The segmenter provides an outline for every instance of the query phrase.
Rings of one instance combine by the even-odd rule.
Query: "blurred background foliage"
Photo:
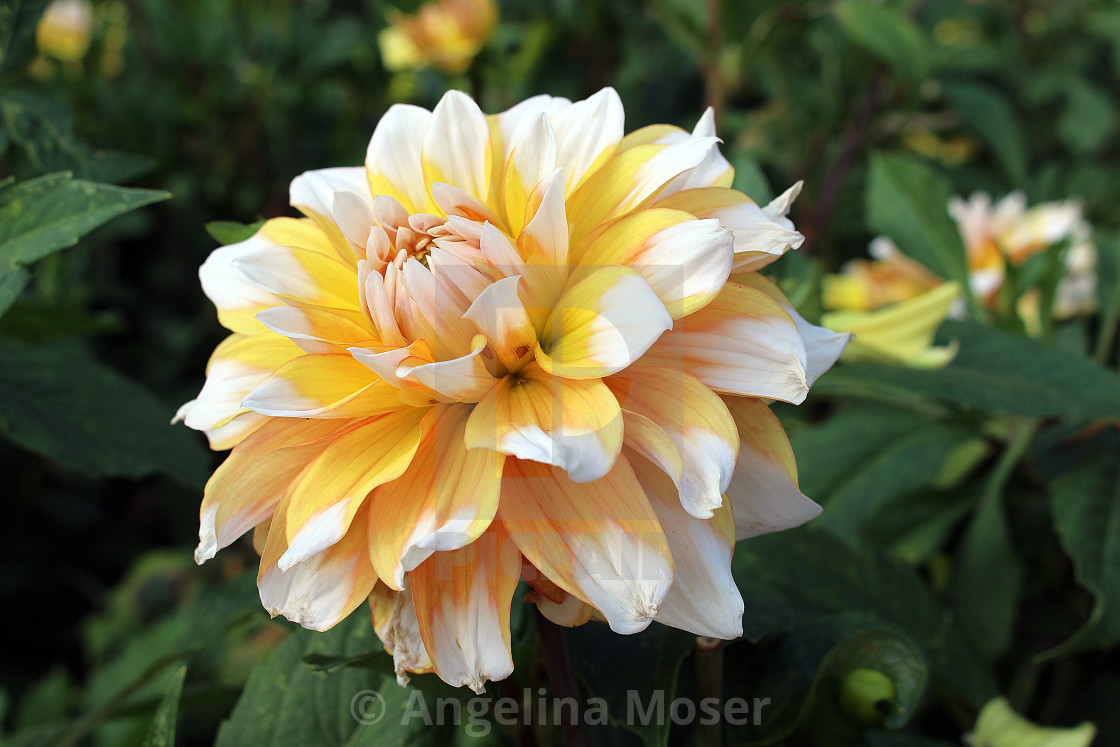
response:
[[[223,335],[195,275],[216,237],[287,210],[287,183],[305,169],[360,163],[377,118],[396,100],[432,107],[446,88],[469,90],[491,112],[540,92],[579,98],[613,84],[626,105],[628,131],[658,121],[690,127],[711,104],[740,188],[761,203],[804,179],[792,216],[807,242],[769,270],[810,320],[821,314],[821,281],[883,233],[946,280],[965,260],[945,203],[951,194],[1024,192],[1030,203],[1077,198],[1098,248],[1097,311],[1029,336],[1007,308],[942,325],[937,342],[957,346],[957,358],[940,371],[852,362],[822,377],[805,407],[776,407],[792,436],[805,492],[826,506],[813,526],[739,544],[734,565],[747,604],[746,639],[723,647],[724,694],[773,698],[763,725],[713,732],[681,727],[594,730],[595,743],[925,746],[956,744],[973,729],[983,745],[1086,744],[1080,737],[1039,732],[1001,707],[1056,727],[1094,721],[1098,744],[1120,743],[1120,475],[1120,390],[1116,379],[1120,210],[1120,10],[1111,0],[819,0],[500,1],[498,25],[466,70],[386,70],[376,41],[392,13],[417,11],[419,2],[376,0],[92,0],[73,33],[35,34],[45,1],[7,0],[0,7],[0,448],[5,515],[0,572],[6,627],[0,669],[0,745],[225,744],[560,743],[557,730],[496,729],[484,739],[434,728],[358,727],[346,710],[354,691],[381,688],[394,708],[403,702],[362,611],[330,634],[310,634],[267,620],[252,586],[253,549],[240,544],[201,569],[191,562],[202,484],[220,456],[208,453],[200,435],[166,425],[178,404],[197,393],[208,353]],[[697,694],[695,641],[663,628],[622,639],[588,625],[567,635],[586,692],[622,703],[627,685]],[[544,686],[530,616],[514,615],[519,685]],[[450,695],[427,677],[416,677],[426,692]]]

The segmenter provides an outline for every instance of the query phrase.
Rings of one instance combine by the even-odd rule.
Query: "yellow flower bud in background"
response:
[[[976,747],[1089,747],[1096,734],[1096,727],[1087,721],[1073,728],[1047,728],[1038,726],[1018,715],[1004,698],[996,698],[985,705],[978,717],[975,729],[968,741]]]
[[[55,0],[46,9],[37,27],[36,36],[38,47],[41,53],[62,61],[70,62],[82,59],[89,49],[93,19],[92,8],[87,0]]]
[[[390,17],[390,26],[381,31],[378,39],[384,65],[389,71],[418,70],[432,65],[446,73],[456,74],[464,71],[492,34],[497,22],[498,11],[494,0],[438,0],[425,4],[414,16],[395,13]]]

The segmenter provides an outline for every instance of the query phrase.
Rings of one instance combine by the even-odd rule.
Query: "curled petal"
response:
[[[678,321],[672,331],[665,333],[641,360],[641,364],[673,368],[682,368],[718,392],[770,398],[797,403],[803,401],[808,391],[806,351],[804,342],[795,321],[781,305],[760,290],[729,282],[715,299],[699,311]]]
[[[370,511],[369,554],[380,578],[393,589],[404,589],[405,574],[436,552],[455,550],[474,542],[489,525],[497,508],[504,456],[485,449],[468,450],[463,439],[470,407],[462,405],[440,405],[433,408],[425,422],[425,432],[411,466],[400,478],[381,486],[373,495]]]
[[[684,510],[676,494],[676,488],[664,473],[640,457],[635,457],[632,462],[636,474],[664,530],[675,565],[674,580],[656,618],[661,623],[699,635],[732,640],[742,635],[743,600],[731,572],[731,560],[735,537],[734,519],[729,507],[719,508],[710,519],[699,519]]]
[[[521,555],[500,525],[495,526],[470,545],[457,550],[437,553],[408,574],[421,635],[436,672],[446,682],[454,686],[467,686],[480,695],[487,681],[504,679],[514,671],[511,649],[510,610],[520,575]]]
[[[582,483],[598,479],[610,471],[622,449],[623,425],[617,399],[601,381],[561,379],[548,374],[532,362],[516,375],[504,377],[473,411],[466,429],[466,446],[472,449],[491,449],[501,453],[553,465],[565,470],[571,480]]]
[[[599,378],[621,370],[640,358],[673,323],[669,312],[646,280],[628,267],[601,267],[568,289],[560,298],[545,325],[544,333],[536,352],[536,360],[546,372],[570,378]]]
[[[798,487],[796,464],[792,448],[780,423],[766,405],[756,399],[726,396],[724,400],[738,427],[741,441],[739,458],[727,494],[733,510],[737,540],[799,526],[820,514],[822,508],[803,494]]]
[[[615,632],[626,634],[642,631],[656,615],[673,579],[673,561],[660,523],[626,459],[620,458],[610,473],[598,481],[580,484],[572,482],[562,471],[532,461],[512,460],[507,464],[498,516],[527,560],[563,590],[598,609]]]
[[[272,616],[280,615],[310,630],[326,631],[344,619],[366,600],[373,588],[376,578],[366,552],[364,522],[357,523],[342,540],[310,558],[285,570],[280,569],[276,562],[286,549],[283,506],[272,521],[264,548],[257,582],[262,603]]]
[[[696,517],[707,519],[723,504],[722,496],[731,479],[739,447],[736,425],[726,407],[718,396],[696,378],[680,370],[641,366],[610,378],[607,382],[624,411],[636,413],[656,423],[671,440],[681,460],[681,470],[677,481],[680,501],[686,511]],[[654,447],[639,426],[638,436],[639,446]],[[668,462],[674,467],[671,451],[669,455],[654,459],[657,463]],[[678,476],[669,471],[670,478]]]
[[[392,655],[398,683],[403,687],[408,683],[407,673],[424,673],[432,671],[433,666],[421,636],[411,590],[393,591],[383,583],[377,582],[369,598],[372,622],[377,636],[387,652]]]

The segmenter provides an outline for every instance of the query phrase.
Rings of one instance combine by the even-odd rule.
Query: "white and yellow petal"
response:
[[[506,467],[498,516],[526,559],[563,590],[598,609],[615,632],[626,634],[642,631],[657,615],[673,579],[673,561],[660,523],[628,462],[621,457],[608,475],[591,483],[573,483],[560,469],[530,461],[510,460]]]
[[[582,483],[598,479],[610,471],[622,449],[623,423],[617,400],[605,384],[598,380],[576,380],[553,377],[533,362],[516,374],[504,377],[472,412],[465,434],[467,449],[486,449],[555,466],[566,471],[571,480]]]
[[[430,412],[425,423],[425,432],[410,468],[397,479],[381,486],[372,496],[369,518],[369,554],[380,578],[393,589],[403,589],[406,574],[436,552],[448,552],[469,545],[485,531],[497,511],[504,456],[486,449],[468,449],[464,437],[471,408],[464,405],[438,405]]]
[[[632,269],[620,266],[599,268],[567,289],[560,298],[548,319],[536,353],[536,360],[546,372],[570,378],[599,378],[622,370],[643,356],[662,334],[673,327],[673,320],[665,305],[647,281]]]
[[[739,458],[727,494],[733,511],[737,540],[799,526],[821,514],[821,507],[802,493],[798,486],[795,457],[781,424],[765,404],[757,399],[725,396],[724,400],[738,427],[740,438]]]

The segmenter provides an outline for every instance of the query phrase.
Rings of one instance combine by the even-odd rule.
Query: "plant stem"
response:
[[[712,108],[717,132],[719,132],[725,107],[726,95],[725,87],[721,72],[721,57],[723,45],[722,12],[722,0],[707,0],[707,47],[702,64],[702,72],[704,80],[706,104]]]
[[[713,698],[722,701],[723,680],[723,640],[701,636],[696,639],[695,662],[695,670],[699,693],[701,699]],[[696,742],[697,747],[720,747],[723,741],[722,736],[721,721],[717,719],[713,724],[707,725],[702,720],[697,727]]]
[[[556,698],[570,698],[577,703],[576,716],[572,721],[562,724],[565,737],[565,744],[571,747],[590,747],[590,740],[583,722],[578,688],[576,684],[569,653],[565,641],[563,628],[553,623],[543,616],[539,610],[535,610],[536,623],[540,637],[550,687]]]

